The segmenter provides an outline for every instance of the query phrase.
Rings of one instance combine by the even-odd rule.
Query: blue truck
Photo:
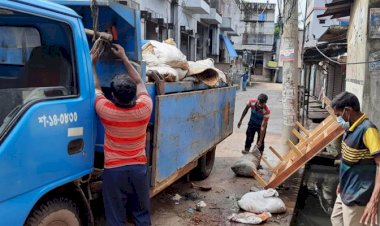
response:
[[[86,35],[86,28],[93,28],[93,13],[90,1],[0,0],[0,220],[0,226],[27,225],[94,225],[93,202],[101,197],[101,179],[103,164],[103,128],[94,110],[95,91],[89,51],[92,44],[92,37]],[[216,145],[232,134],[236,88],[223,85],[211,88],[205,85],[191,82],[180,82],[166,83],[158,90],[155,83],[145,83],[154,103],[154,109],[147,131],[147,145],[146,150],[149,161],[152,197],[185,175],[190,174],[199,179],[204,179],[210,174],[214,162]],[[130,59],[138,63],[142,78],[146,80],[145,67],[141,59],[140,11],[127,1],[116,2],[103,0],[98,0],[98,31],[108,31],[114,34],[114,42],[122,45]],[[98,72],[104,92],[109,95],[109,82],[115,74],[123,73],[124,69],[121,62],[110,55],[105,54],[98,64]]]

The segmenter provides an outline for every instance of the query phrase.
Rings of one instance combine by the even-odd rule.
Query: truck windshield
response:
[[[71,96],[78,93],[74,76],[74,59],[72,33],[69,26],[59,21],[52,20],[42,17],[21,13],[14,11],[0,8],[0,101],[1,105],[0,110],[0,138],[10,125],[14,118],[21,109],[29,103],[34,103],[34,101],[55,98],[65,96]]]

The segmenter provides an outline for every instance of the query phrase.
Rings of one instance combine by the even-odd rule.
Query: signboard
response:
[[[371,8],[370,11],[370,26],[369,38],[380,38],[380,8]]]
[[[294,62],[295,60],[295,56],[294,49],[284,49],[286,50],[281,50],[280,53],[280,61],[285,62]]]

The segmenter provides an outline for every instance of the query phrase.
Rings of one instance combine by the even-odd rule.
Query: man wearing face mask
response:
[[[348,92],[343,92],[334,98],[331,105],[337,117],[341,117],[345,121],[344,125],[349,127],[343,137],[342,144],[342,156],[339,177],[339,184],[337,188],[337,197],[331,217],[332,225],[338,226],[373,225],[378,225],[379,215],[380,177],[379,167],[380,165],[380,140],[379,133],[375,125],[360,110],[360,104],[357,97],[353,94]]]
[[[257,99],[254,98],[249,100],[244,110],[240,120],[238,124],[238,128],[240,128],[242,121],[250,108],[251,110],[251,114],[250,119],[246,133],[246,137],[245,148],[242,152],[246,155],[250,149],[256,132],[258,134],[257,143],[257,147],[262,155],[264,148],[264,141],[268,122],[270,114],[270,108],[266,105],[268,98],[266,94],[260,94]]]

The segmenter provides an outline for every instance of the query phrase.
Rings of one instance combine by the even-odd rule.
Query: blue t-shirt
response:
[[[244,73],[242,77],[244,82],[248,80],[249,76],[248,77],[248,73]]]
[[[269,119],[270,114],[270,110],[268,106],[265,103],[263,109],[258,108],[256,105],[256,104],[258,100],[253,98],[249,100],[248,105],[250,106],[251,110],[251,114],[249,124],[248,122],[249,127],[260,128],[264,120],[268,121]]]

